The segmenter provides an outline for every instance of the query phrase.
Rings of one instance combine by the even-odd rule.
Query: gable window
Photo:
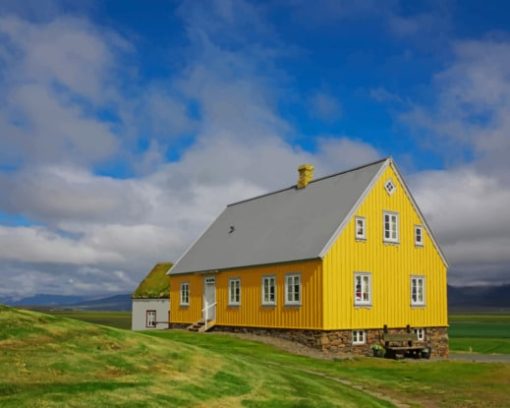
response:
[[[423,227],[421,226],[415,226],[415,245],[418,246],[422,246],[424,245],[423,236]]]
[[[363,240],[366,239],[366,221],[364,217],[355,217],[355,238]]]
[[[389,195],[391,195],[396,191],[396,187],[395,185],[391,179],[387,180],[384,186],[385,189]]]
[[[290,274],[286,275],[285,282],[285,305],[301,305],[301,274]]]
[[[181,283],[180,288],[180,305],[183,306],[188,306],[189,304],[189,294],[190,292],[189,287],[189,283]]]
[[[383,237],[385,242],[389,242],[398,243],[399,237],[398,229],[399,227],[398,217],[398,213],[390,212],[383,212],[383,219],[384,235]]]
[[[353,331],[352,332],[352,344],[355,345],[360,345],[365,344],[366,340],[365,330],[355,330]]]
[[[416,334],[418,342],[419,341],[424,341],[425,339],[425,329],[421,328],[416,328],[418,329],[414,329],[415,334]]]
[[[146,327],[151,328],[156,327],[156,310],[147,310],[146,313]]]
[[[411,305],[425,305],[425,278],[422,276],[412,276],[411,279]]]
[[[240,283],[240,279],[230,279],[229,282],[229,305],[240,305],[241,295]]]
[[[267,277],[263,277],[262,284],[262,305],[276,305],[276,278],[273,276],[269,276]]]
[[[355,273],[354,278],[354,292],[355,305],[371,305],[371,273]]]

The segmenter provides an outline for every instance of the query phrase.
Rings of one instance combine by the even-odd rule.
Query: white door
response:
[[[203,297],[204,301],[203,318],[205,320],[215,320],[216,301],[215,278],[213,277],[204,277],[204,293]]]

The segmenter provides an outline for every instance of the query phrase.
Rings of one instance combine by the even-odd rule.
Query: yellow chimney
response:
[[[298,167],[299,176],[297,184],[297,188],[300,189],[305,188],[308,184],[313,178],[314,166],[311,164],[303,164]]]

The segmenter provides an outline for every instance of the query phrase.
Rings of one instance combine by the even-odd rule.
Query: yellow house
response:
[[[288,338],[329,352],[368,353],[371,345],[380,341],[384,333],[414,332],[414,339],[432,348],[432,355],[446,356],[448,352],[447,319],[447,263],[429,227],[392,159],[388,158],[350,170],[313,180],[313,165],[300,166],[298,183],[291,187],[229,205],[196,242],[183,254],[170,271],[170,326],[175,327],[251,332]]]

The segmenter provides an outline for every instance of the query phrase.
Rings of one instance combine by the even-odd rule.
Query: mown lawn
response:
[[[0,407],[41,406],[49,407],[68,406],[79,407],[102,406],[149,407],[165,406],[174,407],[386,407],[392,406],[495,407],[510,406],[510,364],[483,364],[442,361],[396,361],[364,358],[336,361],[321,360],[293,355],[263,344],[221,334],[198,334],[175,330],[137,333],[39,313],[0,307]]]

